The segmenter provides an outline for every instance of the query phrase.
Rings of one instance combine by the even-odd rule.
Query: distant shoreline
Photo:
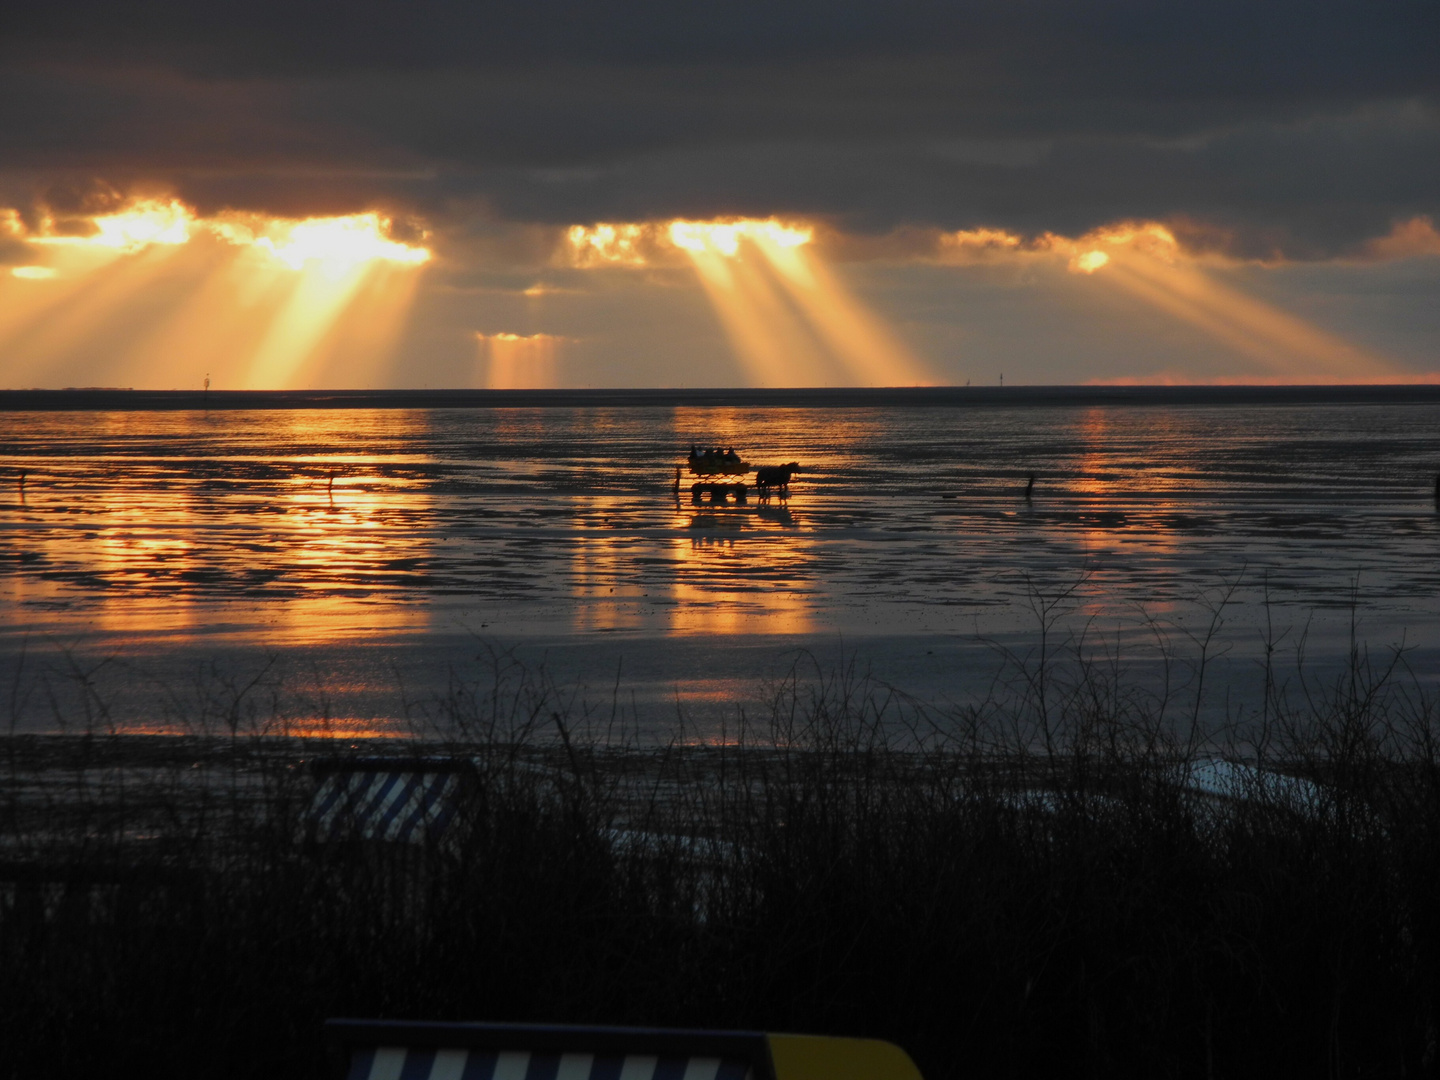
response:
[[[495,390],[459,389],[252,391],[220,390],[177,390],[163,391],[99,388],[0,390],[0,411],[138,411],[302,409],[446,409],[647,407],[850,408],[882,407],[1069,406],[1409,404],[1440,403],[1440,384],[1385,384],[1381,385],[1245,386],[1108,386],[1066,385],[999,387],[919,387],[641,389]]]

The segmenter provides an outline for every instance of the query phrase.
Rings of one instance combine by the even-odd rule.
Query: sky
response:
[[[874,0],[394,2],[10,0],[0,33],[0,387],[218,388],[647,386],[1395,382],[1440,380],[1440,9],[1432,0],[1134,2]]]

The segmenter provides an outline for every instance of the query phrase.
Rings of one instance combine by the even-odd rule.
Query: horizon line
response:
[[[660,387],[509,390],[452,388],[260,390],[184,389],[158,390],[106,387],[0,389],[0,411],[133,411],[356,408],[485,408],[725,406],[784,407],[954,406],[992,404],[1060,405],[1143,404],[1388,404],[1440,402],[1440,386],[1434,383],[1318,384],[1178,384],[1087,383],[962,386],[834,387],[757,388],[751,387],[673,388]]]

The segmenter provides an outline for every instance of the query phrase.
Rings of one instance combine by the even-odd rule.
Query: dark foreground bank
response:
[[[5,740],[4,875],[0,922],[0,1076],[319,1077],[327,1066],[319,1026],[326,1016],[574,1022],[798,1031],[884,1037],[907,1047],[928,1077],[1433,1075],[1440,1022],[1440,733],[1433,705],[1359,663],[1345,678],[1291,706],[1278,693],[1251,725],[1245,764],[1219,759],[1094,668],[1063,684],[1034,680],[1014,699],[944,721],[846,682],[778,688],[768,715],[716,745],[637,750],[612,737],[578,736],[548,696],[453,699],[446,741],[302,740],[255,733],[156,738],[86,732]],[[374,779],[392,774],[410,786],[389,803]]]

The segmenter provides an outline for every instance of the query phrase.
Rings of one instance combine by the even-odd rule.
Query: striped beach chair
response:
[[[451,825],[474,771],[468,762],[440,758],[321,759],[312,763],[317,786],[304,813],[304,827],[308,838],[323,842],[361,840],[420,845],[438,840]]]
[[[470,1023],[425,1023],[331,1019],[326,1024],[327,1038],[337,1057],[348,1062],[346,1080],[923,1080],[908,1055],[896,1045],[879,1040],[722,1031]]]

